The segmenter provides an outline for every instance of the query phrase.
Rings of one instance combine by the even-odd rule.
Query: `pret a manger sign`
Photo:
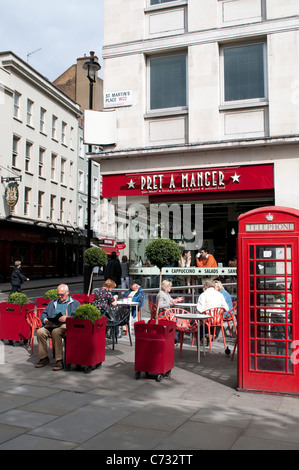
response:
[[[162,171],[143,173],[113,175],[109,176],[103,176],[103,197],[129,196],[146,195],[153,195],[212,192],[240,191],[273,189],[273,164],[264,165],[240,166],[222,168],[215,168],[174,171]]]

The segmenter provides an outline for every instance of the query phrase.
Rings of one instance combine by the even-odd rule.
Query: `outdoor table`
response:
[[[136,307],[136,316],[137,314],[137,308],[139,304],[138,302],[132,302],[134,301],[129,302],[122,299],[117,301],[117,305],[123,305],[130,306],[130,319],[129,324],[130,332],[132,332],[132,315],[133,311],[132,307]]]
[[[185,309],[186,308],[190,308],[190,309],[192,313],[193,309],[197,306],[197,303],[187,303],[179,302],[181,303],[177,302],[179,303],[175,303],[175,306],[179,308],[180,308],[180,307]]]
[[[189,314],[176,314],[175,317],[183,319],[198,320],[203,320],[208,318],[211,316],[205,314],[197,313],[193,314],[191,313]],[[198,325],[198,333],[197,331],[198,337],[198,363],[200,363],[200,336],[199,329],[200,331],[199,324]],[[205,344],[204,346],[204,356],[205,354]],[[204,334],[205,332],[205,326],[204,328]]]

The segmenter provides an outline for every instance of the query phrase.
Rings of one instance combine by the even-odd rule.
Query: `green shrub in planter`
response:
[[[157,266],[160,270],[164,267],[169,266],[180,259],[181,253],[177,243],[169,239],[163,239],[159,238],[151,241],[147,246],[145,252],[146,258],[152,263],[150,264]]]
[[[80,306],[75,310],[74,314],[74,318],[79,319],[86,319],[91,320],[94,325],[95,321],[101,317],[101,312],[94,305],[90,304],[85,304]]]
[[[58,299],[58,296],[57,289],[51,289],[46,292],[45,291],[44,297],[45,299],[49,299],[54,300]]]
[[[7,303],[10,304],[16,304],[21,306],[21,308],[24,304],[28,304],[29,302],[29,300],[26,294],[16,292],[11,294],[10,294],[7,300]]]

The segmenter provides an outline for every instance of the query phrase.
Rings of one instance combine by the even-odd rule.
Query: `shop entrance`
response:
[[[195,256],[203,244],[213,255],[220,266],[229,266],[229,261],[235,258],[236,254],[236,242],[238,234],[238,217],[242,214],[254,209],[273,204],[273,199],[256,199],[254,198],[241,200],[201,200],[197,199],[196,201],[188,199],[179,201],[168,198],[168,200],[162,202],[156,199],[155,204],[167,205],[169,209],[165,217],[161,214],[153,234],[156,237],[175,239],[182,251],[187,247],[184,238],[177,238],[173,237],[172,224],[173,226],[173,214],[171,210],[172,205],[179,205],[183,213],[183,204],[190,205],[190,214],[192,221],[190,225],[193,231],[193,223],[195,219],[196,205],[202,204],[203,225],[201,233],[194,234],[196,242],[191,250],[192,258],[192,266],[196,266]],[[145,250],[150,237],[148,227],[150,204],[146,205],[147,213],[142,220],[139,213],[138,226],[141,236],[139,237],[134,236],[126,242],[129,247],[129,257],[133,266],[142,266],[146,265]],[[181,227],[181,234],[184,233],[183,227]],[[166,230],[162,229],[166,226]]]
[[[298,306],[298,235],[299,211],[288,210],[275,207],[269,207],[252,211],[240,217],[238,248],[238,320],[239,342],[238,364],[239,378],[239,389],[283,393],[299,393],[299,369],[297,364],[294,347],[299,337]]]

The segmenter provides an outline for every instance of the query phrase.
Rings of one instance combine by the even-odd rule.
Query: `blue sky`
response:
[[[102,66],[102,60],[101,56],[103,43],[104,7],[104,0],[53,0],[49,1],[41,0],[0,0],[1,9],[0,50],[13,52],[50,80],[54,80],[72,65],[76,63],[76,59],[83,56],[93,50],[99,58]],[[98,76],[102,76],[101,70]]]

